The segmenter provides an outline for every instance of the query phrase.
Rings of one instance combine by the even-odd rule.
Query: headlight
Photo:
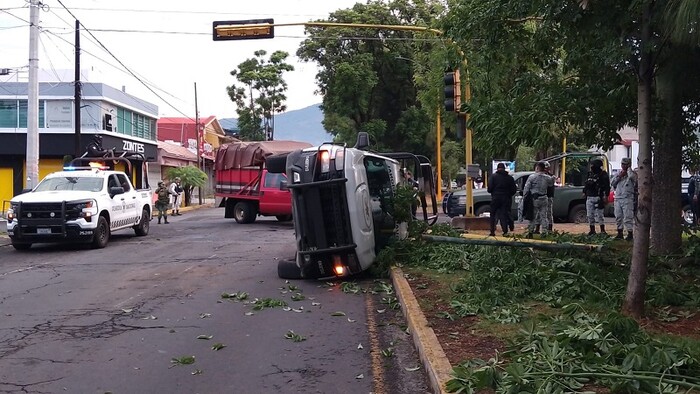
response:
[[[78,216],[85,219],[87,221],[91,221],[92,216],[97,215],[97,205],[95,200],[89,200],[80,202],[74,204],[75,209],[79,210]]]
[[[11,205],[6,214],[8,223],[9,222],[11,222],[16,218],[15,215],[15,210],[16,206],[12,205]]]

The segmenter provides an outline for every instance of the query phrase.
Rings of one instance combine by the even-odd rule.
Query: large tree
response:
[[[655,230],[654,247],[660,252],[674,251],[680,244],[680,216],[679,196],[683,132],[690,129],[688,110],[699,102],[693,78],[677,78],[692,74],[680,52],[697,61],[697,42],[685,38],[698,34],[697,6],[687,5],[695,0],[630,0],[610,2],[594,1],[458,0],[446,21],[446,31],[464,46],[474,68],[473,77],[476,94],[470,107],[475,135],[486,134],[485,143],[503,141],[532,146],[545,145],[555,140],[557,131],[573,130],[580,142],[590,145],[606,146],[618,139],[614,132],[626,124],[637,126],[640,134],[639,171],[639,207],[636,218],[634,249],[628,291],[624,309],[636,318],[642,314],[651,227]],[[652,182],[652,136],[654,140],[656,186]],[[674,56],[669,56],[669,49],[682,43],[686,47]],[[671,19],[685,23],[681,28],[666,22]],[[655,190],[654,207],[652,211],[652,186]]]
[[[337,27],[331,28],[309,27],[306,32],[310,37],[303,42],[296,54],[302,59],[316,62],[319,66],[317,77],[319,93],[323,96],[324,127],[339,141],[353,144],[359,131],[368,131],[376,150],[407,151],[434,157],[434,138],[429,137],[436,107],[425,108],[418,99],[414,79],[415,69],[420,66],[414,59],[415,53],[430,47],[439,41],[424,38],[425,34],[390,29]],[[326,22],[384,25],[412,25],[429,26],[442,9],[440,2],[431,0],[401,1],[371,1],[331,13]]]
[[[286,110],[286,96],[287,84],[283,77],[284,72],[293,71],[294,67],[285,62],[289,54],[283,51],[276,51],[266,60],[267,51],[259,50],[254,53],[254,57],[250,58],[239,64],[236,70],[231,71],[231,75],[237,78],[239,83],[227,87],[228,96],[237,104],[238,124],[241,138],[245,140],[272,140],[274,136],[274,118],[275,114]]]

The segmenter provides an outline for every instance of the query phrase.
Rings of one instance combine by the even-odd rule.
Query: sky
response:
[[[352,7],[357,0],[256,0],[252,1],[230,0],[200,0],[196,1],[174,0],[41,0],[39,54],[40,81],[74,82],[74,68],[75,18],[94,36],[83,30],[80,40],[81,52],[81,77],[83,81],[105,83],[158,106],[160,117],[195,117],[195,101],[202,117],[213,115],[219,118],[237,117],[235,106],[226,93],[226,87],[237,81],[230,74],[241,62],[253,57],[256,50],[264,49],[269,54],[277,50],[289,52],[288,62],[296,69],[283,75],[288,84],[287,99],[288,111],[320,103],[323,99],[315,93],[317,89],[315,78],[318,69],[315,63],[300,62],[295,53],[305,37],[303,26],[275,27],[275,39],[212,41],[212,23],[216,21],[274,18],[275,23],[299,23],[326,18],[333,11]],[[26,82],[28,78],[30,0],[1,0],[0,5],[0,68],[11,68],[10,76],[0,76],[0,81]]]

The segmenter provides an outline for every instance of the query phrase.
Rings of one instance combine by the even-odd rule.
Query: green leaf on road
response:
[[[343,312],[341,311],[337,311],[332,313],[331,312],[331,316],[345,316],[347,315]]]
[[[195,356],[181,356],[183,357],[176,358],[172,358],[171,360],[172,366],[181,365],[186,365],[193,364],[195,361]]]
[[[292,340],[294,342],[299,342],[304,341],[307,339],[291,330],[290,330],[285,334],[285,338],[288,339]]]

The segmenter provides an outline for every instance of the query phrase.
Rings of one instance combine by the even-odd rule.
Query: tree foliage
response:
[[[324,126],[338,141],[353,144],[359,131],[370,133],[375,149],[389,151],[407,151],[434,157],[434,139],[429,136],[436,107],[424,108],[418,97],[418,93],[414,84],[415,66],[414,54],[429,49],[436,41],[414,39],[422,33],[370,28],[326,28],[308,27],[307,34],[311,37],[304,41],[296,53],[302,60],[317,62],[320,71],[317,75],[318,91],[323,97]],[[429,26],[440,13],[443,7],[440,2],[431,0],[400,1],[370,1],[366,4],[357,3],[351,9],[344,9],[331,13],[327,21],[345,23],[395,25],[412,25]]]
[[[272,139],[274,135],[274,114],[286,111],[286,96],[287,84],[283,77],[284,72],[293,71],[294,67],[286,62],[289,53],[282,51],[275,51],[266,59],[267,51],[259,50],[254,53],[254,57],[250,58],[239,64],[236,70],[231,71],[231,75],[237,78],[239,83],[227,87],[227,91],[231,100],[236,103],[240,133],[240,137],[245,140],[259,140]]]
[[[207,182],[207,175],[197,167],[193,166],[184,166],[180,167],[174,167],[170,168],[166,171],[166,175],[171,182],[177,177],[181,179],[181,184],[185,194],[184,201],[186,205],[190,205],[191,201],[192,193],[195,187],[201,188],[205,186]]]

